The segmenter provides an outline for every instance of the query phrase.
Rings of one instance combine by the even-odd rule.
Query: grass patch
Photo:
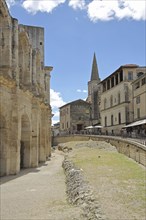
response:
[[[125,215],[129,213],[130,218],[137,219],[145,219],[146,209],[146,169],[131,159],[130,159],[124,155],[117,152],[109,151],[104,150],[96,148],[83,147],[81,148],[76,148],[72,154],[70,154],[70,157],[77,167],[82,168],[85,176],[89,183],[92,185],[100,199],[106,200],[110,198],[114,204],[118,203],[119,209],[125,213]],[[106,204],[105,200],[102,204]]]

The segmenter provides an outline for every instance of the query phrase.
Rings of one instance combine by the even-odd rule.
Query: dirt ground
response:
[[[81,214],[82,212],[80,208],[75,206],[70,205],[67,201],[66,191],[65,178],[64,172],[62,166],[62,162],[64,159],[64,154],[61,152],[56,150],[52,155],[51,160],[43,164],[39,167],[35,169],[27,169],[23,170],[17,175],[5,177],[1,178],[0,195],[0,220],[77,220],[81,219]]]

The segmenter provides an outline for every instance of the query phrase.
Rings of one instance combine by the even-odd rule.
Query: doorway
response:
[[[31,135],[30,124],[29,119],[27,115],[23,115],[21,119],[21,133],[20,150],[20,169],[25,168],[31,167],[30,166],[30,139]]]

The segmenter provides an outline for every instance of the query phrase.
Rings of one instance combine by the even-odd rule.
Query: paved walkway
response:
[[[14,176],[10,176],[1,178],[0,195],[0,219],[3,220],[39,220],[72,220],[76,220],[80,219],[81,210],[77,207],[70,206],[67,201],[65,190],[66,190],[64,173],[62,167],[62,162],[64,158],[63,153],[56,150],[52,155],[51,160],[43,164],[39,168],[22,170],[19,175]]]

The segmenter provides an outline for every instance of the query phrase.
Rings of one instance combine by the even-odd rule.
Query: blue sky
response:
[[[146,66],[146,13],[145,15],[146,4],[146,0],[62,0],[22,0],[18,1],[14,0],[7,0],[10,10],[10,14],[14,17],[18,19],[19,23],[27,25],[42,26],[45,30],[45,65],[53,66],[53,70],[51,74],[51,103],[53,112],[55,115],[53,118],[53,123],[57,122],[59,114],[58,108],[64,104],[80,98],[84,100],[87,96],[87,84],[90,79],[93,55],[95,51],[100,77],[102,80],[122,65],[134,63],[142,66]]]

